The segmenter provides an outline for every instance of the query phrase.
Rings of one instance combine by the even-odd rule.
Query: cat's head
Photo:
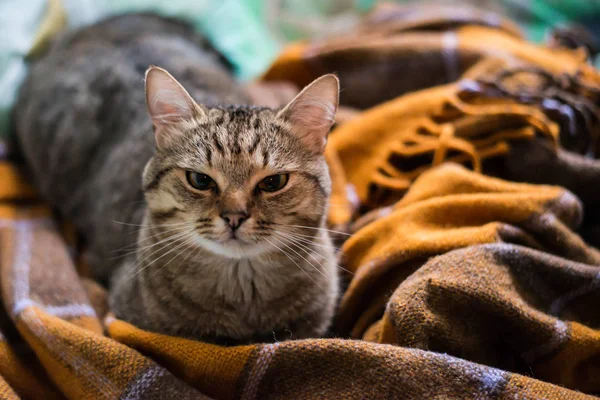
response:
[[[151,223],[181,236],[173,242],[184,247],[183,237],[192,246],[200,246],[216,254],[233,258],[250,257],[279,248],[285,249],[292,237],[310,239],[299,235],[314,236],[324,219],[331,185],[327,166],[323,156],[327,135],[333,123],[338,102],[339,82],[334,75],[323,76],[308,86],[281,111],[245,106],[210,108],[196,103],[182,86],[165,70],[153,66],[146,74],[146,96],[149,113],[153,121],[157,151],[144,170],[143,184]]]

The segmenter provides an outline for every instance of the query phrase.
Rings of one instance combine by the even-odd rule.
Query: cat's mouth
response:
[[[216,241],[219,245],[225,248],[246,248],[254,245],[255,243],[250,240],[243,234],[237,231],[229,231],[222,234]]]
[[[222,234],[218,241],[221,244],[250,244],[250,242],[246,241],[239,232],[232,230],[230,230]]]
[[[257,242],[251,232],[228,232],[222,231],[218,236],[209,238],[199,234],[196,235],[197,241],[200,246],[214,254],[230,258],[238,259],[254,257],[266,252],[272,251],[272,248],[267,243]]]
[[[230,234],[232,235],[230,237],[225,239],[219,242],[224,245],[231,244],[241,244],[246,245],[251,244],[238,237],[234,234]]]
[[[209,249],[214,253],[231,258],[241,259],[242,258],[254,257],[269,250],[264,244],[254,243],[239,237],[237,234],[236,237],[230,237],[223,240],[220,240],[205,244],[205,248]]]

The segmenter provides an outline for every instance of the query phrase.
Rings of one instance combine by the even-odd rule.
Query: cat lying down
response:
[[[78,227],[90,252],[89,262],[97,278],[110,284],[110,309],[120,318],[146,330],[221,343],[231,343],[322,336],[329,326],[338,295],[338,279],[334,251],[324,223],[331,183],[323,153],[338,103],[339,82],[332,74],[317,79],[281,110],[247,106],[248,100],[239,85],[233,80],[223,59],[187,26],[179,22],[150,15],[126,15],[112,18],[60,38],[43,58],[35,63],[19,97],[16,114],[18,138],[36,183],[49,202]]]

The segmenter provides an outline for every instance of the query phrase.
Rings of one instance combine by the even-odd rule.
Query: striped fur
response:
[[[329,237],[323,229],[331,178],[320,150],[310,144],[324,141],[329,125],[318,122],[319,129],[312,129],[304,121],[318,121],[337,106],[337,79],[328,77],[293,104],[292,114],[248,106],[226,106],[222,104],[248,104],[247,95],[232,78],[222,58],[193,31],[180,22],[148,15],[117,16],[69,34],[55,42],[45,56],[34,64],[20,94],[15,116],[19,140],[38,187],[51,204],[82,231],[89,251],[87,259],[97,279],[110,283],[110,304],[117,317],[148,330],[205,340],[253,341],[273,336],[273,332],[292,331],[292,338],[322,335],[329,324],[337,297],[337,278],[334,255]],[[260,180],[275,173],[289,173],[288,185],[277,193],[264,193],[255,189]],[[186,170],[209,174],[217,183],[215,190],[200,192],[188,186]],[[148,65],[161,65],[179,80],[171,82],[165,72],[146,96],[143,81]],[[223,212],[244,213],[247,218],[236,232],[236,240],[226,240],[229,234]],[[326,98],[328,113],[318,107],[306,108],[302,104],[319,104],[318,97]],[[293,234],[297,243],[287,243]],[[311,117],[298,119],[296,113]]]

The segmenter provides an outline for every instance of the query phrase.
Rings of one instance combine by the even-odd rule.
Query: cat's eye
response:
[[[216,183],[212,178],[205,174],[190,171],[186,171],[186,177],[189,184],[194,188],[202,191],[214,189],[216,187]]]
[[[289,178],[289,174],[279,174],[275,175],[269,176],[261,181],[257,186],[259,190],[267,192],[275,192],[282,189],[287,183]]]

